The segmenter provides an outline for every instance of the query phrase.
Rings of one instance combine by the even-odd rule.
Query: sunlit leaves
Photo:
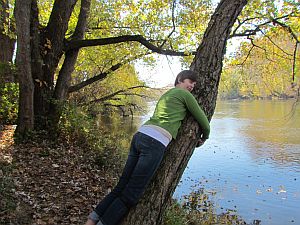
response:
[[[46,26],[48,22],[52,9],[54,2],[53,0],[42,0],[38,1],[39,15],[39,21],[42,26]]]
[[[13,23],[15,23],[13,14],[14,6],[14,0],[2,0],[0,4],[0,34],[3,34],[13,39],[15,39],[15,28],[14,30],[15,24]]]
[[[288,33],[286,33],[284,29],[279,28],[267,33],[265,37],[258,38],[254,40],[256,46],[254,47],[249,43],[242,43],[239,49],[239,54],[227,64],[223,71],[221,85],[220,84],[221,92],[219,93],[233,97],[280,97],[295,96],[296,92],[295,87],[291,86],[292,80],[292,67],[293,61],[294,41]],[[296,60],[296,68],[300,68],[299,60]],[[299,53],[296,57],[300,58]],[[297,72],[298,76],[299,80],[299,72]]]
[[[255,30],[257,31],[247,35],[247,40],[241,43],[237,51],[223,71],[220,93],[226,93],[227,97],[280,97],[295,96],[296,92],[296,86],[292,82],[298,82],[299,76],[299,51],[295,58],[294,54],[296,42],[299,41],[299,18],[299,5],[293,1],[286,1],[288,0],[278,1],[253,0],[249,2],[239,18],[239,23],[237,23],[235,33],[239,34],[244,33],[248,30]],[[294,73],[296,76],[296,81],[292,80]],[[238,80],[233,76],[238,74]],[[295,67],[292,66],[295,61]]]
[[[194,1],[180,1],[175,4],[167,0],[162,1],[160,0],[131,1],[107,1],[103,2],[95,1],[95,5],[92,9],[92,19],[90,23],[90,32],[97,36],[97,35],[106,33],[111,35],[132,34],[141,34],[159,46],[167,38],[169,39],[165,44],[164,48],[172,48],[176,50],[180,49],[184,49],[186,44],[191,45],[195,48],[193,44],[194,40],[200,41],[199,37],[203,32],[204,28],[207,24],[207,20],[211,12],[209,1],[200,1],[195,3]],[[171,37],[168,37],[170,33],[172,33]]]

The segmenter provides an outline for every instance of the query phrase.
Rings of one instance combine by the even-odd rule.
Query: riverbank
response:
[[[83,224],[92,209],[103,196],[107,194],[114,185],[118,176],[117,171],[110,166],[99,164],[97,152],[70,144],[62,141],[55,144],[44,142],[15,145],[13,140],[14,126],[4,126],[0,132],[1,139],[0,148],[0,203],[1,209],[0,216],[1,220],[0,224]]]

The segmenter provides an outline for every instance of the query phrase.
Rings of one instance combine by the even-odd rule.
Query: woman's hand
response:
[[[206,139],[202,139],[200,138],[197,143],[196,146],[196,147],[200,147],[201,146],[205,143]]]

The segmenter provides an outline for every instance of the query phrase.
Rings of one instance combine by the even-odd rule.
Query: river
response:
[[[228,212],[233,212],[248,223],[259,220],[262,225],[268,224],[275,225],[300,224],[300,103],[294,105],[295,100],[283,101],[269,101],[260,100],[256,101],[218,101],[214,115],[211,122],[211,134],[209,140],[201,147],[196,149],[191,158],[173,197],[184,203],[189,195],[200,190],[206,195],[216,214]],[[149,118],[152,112],[145,116],[135,118],[131,126],[127,118],[123,124],[122,129],[128,129],[126,139],[130,140],[132,133],[139,127],[141,123]],[[154,110],[151,106],[150,112]],[[120,130],[119,125],[115,126]]]
[[[184,202],[183,196],[202,187],[206,193],[215,193],[208,196],[215,206],[218,214],[230,210],[235,212],[248,223],[258,219],[263,224],[281,225],[294,224],[300,224],[300,106],[294,107],[293,101],[218,101],[216,109],[211,124],[211,136],[205,145],[196,150],[191,158],[180,183],[175,192],[174,197]]]

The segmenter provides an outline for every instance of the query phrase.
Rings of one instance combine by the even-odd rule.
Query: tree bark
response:
[[[62,111],[62,107],[66,99],[68,94],[71,81],[71,74],[73,73],[75,64],[77,60],[79,49],[74,49],[66,52],[64,62],[60,71],[59,74],[53,97],[55,100],[55,104],[52,103],[50,108],[49,115],[52,125],[53,123],[52,129],[56,130]],[[76,28],[74,33],[71,39],[74,40],[80,40],[84,38],[85,31],[86,29],[89,12],[90,10],[91,0],[81,0],[81,5],[80,12]]]
[[[13,20],[9,18],[9,7],[8,0],[0,0],[0,44],[1,48],[0,53],[1,78],[0,76],[1,81],[6,83],[11,82],[15,82],[15,78],[11,65],[14,51],[15,43],[15,25]]]
[[[15,35],[13,35],[15,31],[14,24],[9,18],[9,14],[8,10],[9,10],[8,0],[0,0],[0,44],[1,48],[0,55],[0,62],[8,63],[13,61],[12,60],[15,43],[15,38],[12,37]]]
[[[33,100],[33,94],[34,88],[32,79],[31,74],[31,59],[30,36],[30,18],[31,4],[31,0],[16,0],[15,11],[18,38],[17,41],[18,48],[17,49],[17,64],[19,83],[19,108],[17,133],[23,135],[34,128]]]
[[[123,222],[123,225],[137,224],[142,225],[161,224],[164,212],[181,177],[193,152],[201,133],[201,131],[193,117],[188,116],[184,121],[176,140],[171,142],[166,151],[166,154],[161,165],[146,191],[143,198],[134,209],[133,208]],[[225,53],[227,40],[229,37],[232,26],[245,5],[247,4],[247,0],[222,0],[219,4],[209,23],[200,46],[198,47],[196,57],[191,65],[191,69],[198,72],[199,79],[193,93],[210,120],[214,112],[217,96],[218,88],[222,67],[222,61]]]
[[[67,32],[69,20],[75,6],[77,0],[72,0],[68,1],[55,1],[52,10],[47,27],[39,31],[38,30],[38,17],[34,16],[32,18],[32,34],[37,34],[37,30],[39,33],[35,42],[39,44],[35,49],[39,48],[39,52],[34,57],[32,66],[38,70],[33,74],[35,87],[34,96],[34,104],[35,128],[38,129],[48,130],[52,125],[49,119],[49,113],[51,105],[55,99],[53,99],[54,89],[54,77],[59,61],[64,53],[63,50],[66,32]],[[33,14],[38,10],[33,7],[32,14]],[[37,65],[33,64],[37,61]]]

